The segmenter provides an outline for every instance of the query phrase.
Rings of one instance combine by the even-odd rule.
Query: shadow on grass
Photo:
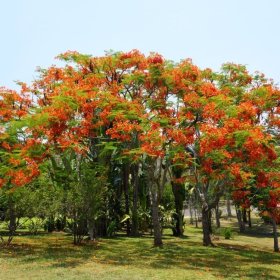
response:
[[[58,234],[39,235],[31,236],[21,236],[14,240],[12,244],[9,246],[0,247],[0,257],[11,258],[16,258],[18,262],[24,263],[28,263],[32,262],[37,263],[42,263],[47,262],[50,266],[65,267],[74,267],[79,265],[85,262],[85,260],[91,256],[93,251],[97,249],[98,245],[95,243],[84,244],[80,246],[74,246],[72,243],[72,238],[66,234],[60,233]]]
[[[83,246],[75,246],[71,244],[71,238],[61,234],[59,235],[50,235],[45,237],[24,239],[22,244],[16,243],[11,247],[3,248],[0,249],[0,256],[7,258],[15,258],[22,263],[46,263],[51,267],[71,268],[82,265],[87,262],[119,266],[131,266],[139,268],[167,270],[176,268],[184,270],[209,271],[214,275],[225,277],[232,277],[238,273],[254,279],[262,279],[259,275],[264,275],[265,279],[275,280],[280,278],[277,275],[277,268],[280,264],[280,255],[270,252],[252,250],[247,246],[231,244],[220,242],[217,248],[210,248],[201,246],[201,242],[196,242],[187,237],[185,238],[175,238],[167,235],[164,239],[164,244],[163,248],[158,248],[152,247],[153,240],[151,236],[144,236],[140,238],[129,238],[122,236],[114,238],[101,239],[96,243],[89,243]]]
[[[132,246],[130,243],[120,244],[123,242],[112,241],[102,245],[100,249],[102,253],[101,258],[105,263],[109,260],[118,265],[131,265],[139,267],[143,267],[144,264],[147,267],[159,269],[167,269],[176,268],[186,270],[196,270],[200,271],[211,270],[213,274],[219,275],[225,277],[233,275],[240,271],[244,274],[250,274],[255,279],[260,279],[260,273],[264,274],[271,279],[280,279],[274,275],[278,272],[270,265],[275,265],[275,269],[280,263],[280,255],[267,252],[250,250],[246,247],[224,244],[219,244],[219,247],[213,248],[208,248],[201,246],[200,242],[184,241],[176,239],[172,239],[167,241],[162,249],[158,248],[152,248],[148,243],[136,243]],[[266,265],[270,266],[269,270]]]
[[[246,228],[244,234],[240,234],[239,231],[239,227],[237,222],[236,219],[231,219],[231,221],[227,224],[229,225],[240,235],[249,236],[258,238],[267,237],[271,237],[273,236],[273,232],[272,225],[270,224],[265,224],[264,222],[259,219],[254,218],[253,220],[252,218],[252,225],[250,228],[247,223],[246,225],[245,223]],[[280,232],[278,235],[280,236]]]

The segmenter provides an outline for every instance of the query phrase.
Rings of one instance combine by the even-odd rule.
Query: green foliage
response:
[[[112,220],[109,224],[107,228],[107,234],[110,238],[111,237],[115,235],[118,228],[118,226],[116,220]]]
[[[201,70],[188,59],[176,64],[155,53],[146,56],[135,50],[127,53],[110,51],[100,58],[73,52],[62,54],[58,57],[69,64],[63,68],[51,67],[47,70],[41,69],[41,77],[29,88],[22,84],[21,94],[1,92],[0,137],[0,185],[3,189],[0,199],[5,217],[14,211],[17,218],[25,217],[30,219],[27,228],[35,234],[40,229],[39,221],[44,221],[47,231],[63,229],[67,220],[68,229],[74,236],[74,242],[79,243],[90,230],[96,235],[112,235],[126,227],[128,235],[134,221],[139,220],[139,231],[144,233],[154,227],[154,232],[160,232],[161,226],[168,227],[182,226],[185,198],[189,197],[195,208],[213,209],[229,186],[236,186],[235,197],[240,205],[250,203],[262,210],[259,202],[272,196],[267,187],[257,189],[255,185],[268,185],[268,178],[259,175],[260,171],[279,173],[279,166],[271,165],[280,161],[275,159],[274,148],[277,144],[277,140],[271,140],[270,133],[277,137],[279,110],[279,90],[261,75],[251,76],[244,65],[229,63],[223,65],[220,74],[209,69]],[[159,217],[154,213],[152,225],[151,209],[159,209]],[[37,96],[35,103],[30,98],[34,92]],[[26,186],[21,189],[13,189],[22,183]],[[280,180],[271,181],[276,187]],[[264,177],[262,181],[258,182],[258,177]],[[39,177],[38,165],[42,173]]]
[[[236,147],[242,147],[243,144],[246,140],[250,134],[250,132],[248,131],[243,130],[241,131],[234,132],[235,142]]]
[[[232,239],[233,235],[233,231],[232,228],[228,227],[226,228],[224,228],[223,231],[223,235],[225,239]]]
[[[44,222],[42,219],[38,218],[31,218],[29,224],[28,222],[27,228],[30,233],[35,235],[38,234],[39,231],[42,230]]]

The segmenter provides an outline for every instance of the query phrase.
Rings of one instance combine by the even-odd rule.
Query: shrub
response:
[[[223,234],[225,238],[226,239],[231,239],[233,236],[233,230],[230,228],[226,228],[223,230]]]

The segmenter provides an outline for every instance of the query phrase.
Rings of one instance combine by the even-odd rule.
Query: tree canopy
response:
[[[177,234],[182,235],[182,214],[185,192],[195,193],[202,213],[203,245],[212,245],[209,213],[217,206],[221,197],[229,193],[237,206],[244,209],[255,207],[264,215],[279,224],[280,218],[280,178],[279,174],[280,90],[273,82],[258,72],[250,74],[245,66],[231,63],[223,64],[219,73],[208,69],[201,69],[188,59],[175,63],[154,52],[147,56],[137,50],[126,52],[108,52],[103,56],[95,57],[74,52],[67,52],[57,57],[66,63],[64,67],[51,66],[47,69],[39,69],[39,76],[30,86],[20,82],[21,92],[16,92],[1,87],[0,94],[0,187],[9,191],[32,184],[43,177],[65,191],[64,200],[72,204],[71,217],[75,222],[76,233],[85,224],[87,229],[98,220],[96,214],[98,209],[109,212],[111,227],[117,207],[117,196],[124,192],[125,205],[118,215],[127,218],[117,223],[125,223],[128,233],[138,234],[140,226],[140,204],[151,210],[151,218],[156,246],[162,246],[162,219],[161,206],[167,185],[171,185],[175,201],[175,221]],[[86,216],[77,214],[87,212]]]

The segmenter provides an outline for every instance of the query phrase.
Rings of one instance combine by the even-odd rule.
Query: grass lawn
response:
[[[212,248],[206,248],[201,245],[201,230],[190,226],[186,227],[186,238],[175,238],[167,233],[164,237],[164,248],[152,248],[152,239],[149,235],[141,238],[129,238],[120,236],[109,239],[101,239],[96,243],[91,243],[81,246],[73,246],[71,237],[63,233],[45,234],[34,236],[18,236],[14,239],[12,247],[0,248],[0,280],[18,279],[22,280],[49,279],[63,279],[67,280],[76,279],[86,280],[91,279],[105,280],[114,279],[125,279],[129,280],[138,279],[177,279],[267,279],[271,280],[280,279],[280,254],[272,252],[273,248],[273,242],[272,237],[265,233],[261,225],[254,225],[254,230],[249,231],[248,236],[235,234],[233,240],[226,240],[221,236],[214,241],[218,247]]]

